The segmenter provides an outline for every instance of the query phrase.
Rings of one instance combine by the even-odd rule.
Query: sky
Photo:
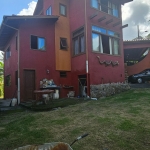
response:
[[[133,0],[133,1],[126,4],[122,7],[122,10],[123,24],[127,24],[130,26],[128,27],[123,29],[123,34],[124,40],[130,40],[136,38],[138,35],[137,25],[139,25],[140,36],[144,36],[143,37],[149,34],[150,32],[150,0]],[[148,32],[145,32],[146,31]]]
[[[140,35],[144,37],[150,33],[150,0],[133,0],[133,2],[130,2],[122,6],[122,11],[123,25],[126,24],[130,25],[128,27],[123,29],[123,39],[126,40],[131,40],[137,37],[138,35],[137,29],[137,25],[139,25]],[[1,24],[4,15],[13,15],[11,14],[18,15],[32,15],[34,11],[37,1],[38,0],[0,0],[0,7],[1,5],[0,14],[0,22]],[[148,32],[145,32],[146,31]]]

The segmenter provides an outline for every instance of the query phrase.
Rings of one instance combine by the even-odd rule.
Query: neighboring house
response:
[[[17,88],[17,79],[19,74],[20,82],[21,101],[35,98],[32,90],[39,89],[40,85],[40,81],[44,78],[53,79],[56,85],[61,86],[60,96],[66,98],[68,91],[75,91],[76,95],[81,95],[83,86],[87,86],[87,92],[90,96],[90,85],[117,82],[124,82],[125,78],[124,73],[124,55],[123,51],[122,28],[121,8],[123,4],[133,0],[38,0],[38,2],[33,16],[4,16],[0,32],[0,49],[5,51],[5,98],[12,98]],[[62,88],[70,86],[74,88]]]
[[[126,41],[124,41],[124,61],[126,64],[126,68],[125,68],[127,72],[128,76],[136,74],[141,72],[146,69],[150,69],[150,39],[139,39],[135,38],[137,39]]]

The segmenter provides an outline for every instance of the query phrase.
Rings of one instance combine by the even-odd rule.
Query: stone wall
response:
[[[110,83],[112,84],[108,84],[92,85],[90,86],[91,96],[91,97],[95,98],[99,98],[106,97],[120,93],[126,91],[130,89],[130,87],[128,83]]]

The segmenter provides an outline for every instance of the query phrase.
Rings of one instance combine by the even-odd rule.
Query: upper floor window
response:
[[[67,43],[67,39],[65,38],[60,38],[60,49],[65,50],[66,50],[68,46]]]
[[[7,60],[11,55],[10,47],[8,47],[5,53],[6,59]]]
[[[112,15],[116,17],[119,17],[119,13],[118,6],[110,1],[111,0],[91,0],[91,3],[92,7],[100,10],[107,13]]]
[[[31,49],[45,50],[45,38],[31,35]]]
[[[97,52],[104,53],[112,55],[118,55],[120,54],[119,49],[119,34],[115,32],[101,28],[96,26],[92,26],[92,47],[93,51]]]
[[[59,7],[60,15],[67,16],[67,10],[66,5],[60,4]]]
[[[79,53],[84,53],[85,51],[85,42],[84,31],[84,27],[83,27],[79,29],[73,33],[73,54],[76,55],[81,54]]]
[[[52,7],[50,6],[46,11],[46,15],[52,15]]]

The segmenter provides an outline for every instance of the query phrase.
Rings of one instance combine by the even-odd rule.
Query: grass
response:
[[[4,113],[0,115],[0,149],[5,150],[14,149],[14,148],[30,144],[38,144],[47,143],[60,141],[70,143],[77,137],[85,133],[89,133],[89,136],[79,141],[72,146],[73,150],[87,150],[85,149],[94,150],[149,150],[150,148],[150,89],[135,89],[110,97],[101,99],[97,101],[88,101],[77,104],[77,103],[64,108],[53,111],[35,112],[26,111],[20,112],[13,112],[5,114]]]

